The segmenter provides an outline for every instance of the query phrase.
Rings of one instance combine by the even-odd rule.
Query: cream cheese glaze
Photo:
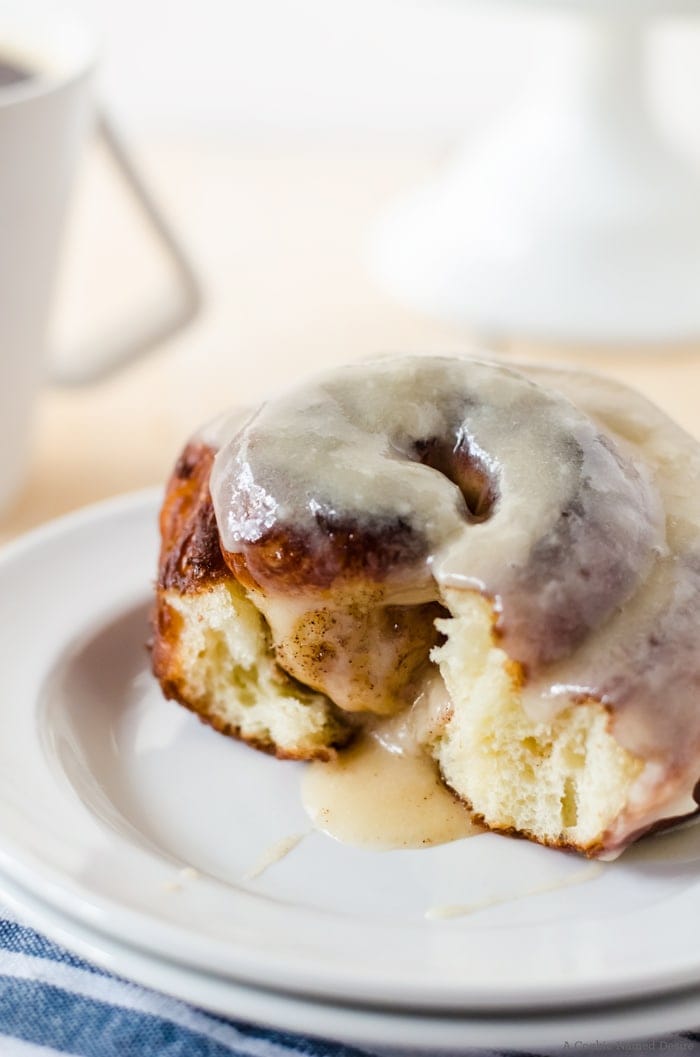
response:
[[[544,368],[528,368],[529,375],[575,400],[624,449],[644,461],[665,510],[666,547],[656,555],[648,574],[640,576],[636,591],[568,657],[547,668],[525,688],[523,703],[531,714],[541,717],[575,699],[594,697],[611,707],[613,731],[619,743],[648,762],[633,789],[627,814],[636,815],[640,832],[660,817],[680,816],[695,810],[700,767],[700,445],[653,404],[621,384],[592,375]],[[611,845],[623,837],[622,820],[617,832],[610,835]]]
[[[405,707],[420,691],[432,640],[423,637],[406,663],[407,645],[415,641],[414,611],[432,626],[433,611],[455,591],[476,590],[493,601],[503,646],[525,671],[524,708],[544,719],[574,701],[592,698],[610,707],[614,734],[623,746],[649,762],[639,781],[639,801],[648,799],[650,784],[675,790],[667,811],[691,811],[700,755],[700,447],[645,399],[620,385],[577,372],[532,367],[515,369],[484,361],[435,357],[398,357],[335,369],[262,406],[239,430],[222,422],[210,485],[222,546],[234,570],[248,569],[252,597],[269,621],[281,664],[346,708],[384,713]],[[327,620],[314,643],[327,656],[315,668],[294,660],[295,636],[302,621]],[[367,660],[362,678],[348,674],[347,645],[362,631]],[[376,687],[400,661],[404,668],[382,695]],[[355,677],[353,694],[342,690]]]

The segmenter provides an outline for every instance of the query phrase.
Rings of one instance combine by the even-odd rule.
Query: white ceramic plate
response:
[[[0,721],[0,871],[22,889],[98,933],[186,967],[285,992],[398,1009],[443,1011],[544,1010],[664,993],[700,981],[700,826],[645,842],[587,882],[533,895],[527,893],[574,879],[587,867],[576,857],[492,835],[421,851],[374,852],[343,846],[319,833],[309,833],[291,854],[253,881],[245,876],[278,840],[309,829],[298,795],[299,764],[277,762],[212,732],[184,710],[163,700],[148,669],[146,617],[156,558],[156,494],[114,500],[45,527],[6,551],[0,563],[0,634],[4,645]],[[436,905],[475,904],[502,901],[463,918],[426,921],[425,912]],[[180,877],[183,866],[198,872]]]
[[[397,1055],[412,1053],[435,1057],[442,1053],[469,1054],[476,1048],[529,1052],[546,1048],[578,1048],[583,1044],[623,1043],[696,1028],[700,1022],[700,990],[694,989],[653,1001],[646,1000],[589,1010],[567,1011],[542,1016],[501,1014],[481,1015],[412,1014],[408,1011],[372,1010],[300,998],[251,987],[159,959],[97,933],[55,910],[0,875],[0,892],[4,901],[22,912],[24,918],[58,942],[69,947],[87,959],[115,973],[218,1014],[279,1030],[297,1032]]]

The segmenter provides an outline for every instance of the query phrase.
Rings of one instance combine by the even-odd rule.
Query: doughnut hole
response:
[[[493,630],[495,616],[490,603],[476,593],[452,592],[447,600],[453,617],[437,622],[447,641],[432,652],[452,701],[453,709],[432,749],[446,783],[469,804],[491,829],[524,834],[545,844],[571,847],[594,854],[599,851],[603,835],[627,804],[631,787],[645,765],[622,747],[610,733],[608,712],[598,701],[570,705],[549,722],[537,722],[529,717],[521,705],[522,672],[495,642]]]
[[[180,701],[220,732],[231,734],[278,756],[299,759],[332,758],[335,746],[346,742],[350,733],[327,698],[296,682],[276,664],[271,648],[269,630],[263,618],[236,583],[229,580],[187,594],[171,589],[159,594],[157,609],[159,631],[153,653],[154,670],[167,697]]]
[[[425,440],[416,441],[413,445],[411,456],[421,463],[437,471],[454,483],[460,490],[465,501],[470,521],[479,523],[488,520],[497,497],[497,489],[494,481],[480,461],[470,451],[459,434],[455,440],[435,437]]]

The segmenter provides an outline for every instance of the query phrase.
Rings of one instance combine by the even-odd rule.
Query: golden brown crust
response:
[[[158,583],[159,589],[175,588],[182,593],[195,592],[210,584],[233,577],[222,556],[212,501],[209,490],[209,479],[215,451],[203,443],[189,443],[179,458],[167,487],[160,517],[161,544]]]
[[[177,653],[177,648],[182,626],[182,617],[164,599],[162,589],[158,587],[152,619],[152,636],[150,644],[152,669],[161,686],[164,696],[168,699],[181,700],[181,683]]]
[[[182,617],[165,601],[165,591],[174,589],[181,593],[196,593],[215,583],[233,577],[223,561],[209,488],[209,477],[215,452],[205,444],[189,443],[178,460],[167,486],[159,521],[161,538],[155,606],[152,618],[152,667],[166,697],[191,707],[184,697],[178,659],[178,644],[182,628]]]
[[[474,819],[488,830],[503,835],[525,840],[562,851],[567,851],[582,854],[588,858],[595,859],[605,850],[603,844],[599,841],[585,847],[575,843],[561,839],[557,840],[545,839],[531,831],[514,829],[514,827],[502,827],[487,824],[479,814],[474,814]]]
[[[240,582],[251,588],[273,588],[276,594],[308,592],[316,594],[344,583],[380,584],[425,560],[427,553],[427,543],[417,537],[408,523],[400,518],[363,526],[350,519],[318,514],[316,519],[322,531],[321,543],[304,535],[291,525],[285,525],[268,530],[258,541],[246,543],[241,553],[225,553],[226,561]]]
[[[176,701],[197,715],[199,719],[219,732],[242,741],[254,748],[282,759],[327,761],[336,757],[334,746],[320,746],[314,750],[296,751],[281,748],[271,740],[250,737],[211,709],[208,702],[194,699],[188,691],[179,656],[179,642],[183,627],[183,617],[167,602],[167,592],[172,590],[184,595],[198,594],[219,583],[236,581],[223,558],[209,488],[209,479],[215,451],[203,443],[189,443],[179,458],[168,484],[160,516],[161,543],[155,604],[152,616],[152,637],[150,645],[153,671],[167,699]],[[280,669],[280,677],[288,681],[287,673]]]
[[[585,847],[562,839],[558,840],[546,840],[532,831],[519,829],[511,826],[501,826],[488,823],[482,814],[475,811],[470,801],[456,792],[442,776],[443,780],[455,798],[465,805],[475,823],[484,827],[485,830],[507,836],[526,840],[559,850],[573,852],[584,855],[589,858],[597,858],[605,849],[604,844],[599,841]]]

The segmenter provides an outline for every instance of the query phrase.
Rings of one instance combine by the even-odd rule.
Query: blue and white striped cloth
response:
[[[79,1057],[374,1057],[372,1051],[275,1031],[216,1016],[114,976],[67,951],[28,926],[0,904],[0,1057],[49,1057],[56,1054],[70,1054]],[[622,1057],[626,1054],[662,1054],[666,1057],[700,1057],[700,1031],[660,1039],[585,1048],[599,1057]],[[484,1051],[474,1057],[488,1057]]]

